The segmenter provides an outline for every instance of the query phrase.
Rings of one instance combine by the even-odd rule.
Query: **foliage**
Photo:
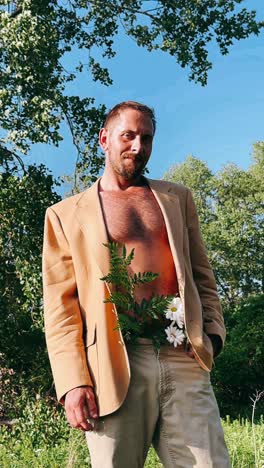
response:
[[[135,342],[149,323],[149,321],[153,321],[158,320],[162,317],[172,298],[172,296],[153,295],[149,300],[143,298],[139,304],[135,298],[135,290],[137,286],[154,281],[158,277],[158,273],[147,272],[131,274],[128,269],[134,257],[134,249],[127,255],[125,244],[121,247],[118,243],[110,242],[104,245],[110,250],[110,274],[100,279],[116,288],[111,291],[109,298],[104,302],[109,302],[115,304],[118,314],[118,324],[125,339],[130,342]],[[165,332],[162,328],[158,333],[152,335],[153,344],[159,348],[161,343],[166,342],[166,336]]]
[[[261,199],[261,191],[264,192],[264,180],[263,176],[264,170],[264,141],[259,141],[253,144],[253,158],[254,164],[250,167],[250,171],[253,175],[253,176],[256,180],[260,188],[260,202],[263,202],[263,199]]]
[[[53,191],[54,180],[42,165],[38,167],[29,165],[28,172],[21,176],[11,171],[0,173],[0,221],[1,225],[0,240],[0,331],[1,353],[0,396],[4,398],[5,404],[1,411],[1,417],[6,416],[5,413],[16,412],[15,402],[19,393],[20,395],[23,383],[31,387],[33,393],[40,386],[45,386],[47,390],[51,385],[51,380],[43,331],[42,306],[41,260],[44,217],[47,206],[59,201],[60,197]],[[9,394],[4,393],[7,386],[9,387]]]
[[[0,352],[0,420],[4,420],[4,419],[7,414],[12,414],[12,411],[16,403],[18,391],[17,387],[15,383],[15,373],[13,369],[6,367],[6,359],[4,354]]]
[[[264,454],[263,449],[264,445],[264,422],[262,417],[257,426],[257,432],[256,443],[257,455],[257,460],[255,460],[254,451],[254,443],[252,431],[252,426],[247,419],[237,419],[231,422],[229,417],[222,421],[227,445],[231,462],[232,468],[262,468],[264,459]]]
[[[30,430],[21,431],[14,428],[12,431],[4,430],[0,433],[0,463],[2,468],[8,468],[11,466],[15,468],[23,468],[26,466],[33,466],[37,468],[50,467],[58,468],[62,466],[71,466],[72,468],[85,467],[89,468],[91,466],[84,435],[82,432],[67,428],[65,419],[61,413],[58,418],[48,407],[45,413],[45,401],[40,404],[43,408],[42,417],[34,417],[35,411],[33,409],[34,405],[32,402],[31,420],[35,419],[35,434],[39,433],[37,444],[33,445],[31,437]],[[261,468],[263,462],[264,426],[263,418],[255,425],[257,457],[257,463],[255,463],[254,451],[254,447],[251,423],[247,420],[233,420],[232,423],[228,417],[222,421],[229,452],[232,468]],[[144,468],[156,468],[162,466],[153,448],[150,448]],[[57,435],[57,427],[60,429],[61,439],[55,437],[52,443],[52,437],[48,437],[47,444],[43,443],[43,426],[46,427],[47,425],[51,426],[50,433],[54,430]],[[36,400],[35,404],[38,408],[39,402]]]
[[[254,162],[248,170],[243,170],[232,164],[225,166],[223,170],[216,174],[212,173],[204,162],[190,155],[183,163],[171,168],[163,177],[167,180],[182,183],[192,190],[197,206],[203,237],[208,250],[208,254],[214,269],[219,290],[224,301],[230,305],[243,298],[262,292],[264,287],[263,254],[262,241],[264,232],[263,217],[263,208],[264,148],[263,144],[259,143],[254,146]]]
[[[104,105],[96,106],[93,97],[79,97],[70,93],[70,84],[84,72],[89,81],[97,81],[106,86],[111,85],[112,81],[107,66],[108,60],[116,56],[114,41],[121,29],[139,45],[150,51],[160,50],[171,55],[181,67],[189,67],[189,79],[206,85],[208,72],[212,66],[207,53],[213,40],[218,46],[221,54],[226,55],[234,41],[246,38],[253,34],[258,35],[263,27],[264,23],[257,21],[255,12],[240,7],[242,0],[165,1],[161,0],[150,2],[142,0],[111,0],[103,3],[98,0],[70,0],[66,2],[50,0],[20,0],[13,2],[2,0],[0,4],[0,40],[1,44],[0,63],[0,124],[5,133],[1,140],[2,148],[9,149],[13,152],[27,153],[31,144],[41,142],[58,146],[62,138],[61,126],[66,123],[71,133],[73,144],[77,151],[77,169],[82,168],[83,178],[87,175],[94,178],[102,165],[102,155],[97,152],[97,134],[106,110]],[[70,55],[72,62],[72,66],[70,71],[65,68]]]
[[[227,340],[223,351],[217,359],[216,366],[212,374],[212,380],[217,398],[223,415],[228,414],[235,418],[239,414],[242,416],[249,416],[251,411],[249,405],[253,396],[258,391],[264,390],[263,361],[264,363],[264,344],[263,340],[264,332],[264,319],[263,315],[264,303],[264,294],[256,297],[252,296],[242,301],[233,307],[225,311],[225,317],[227,328]],[[257,406],[257,417],[263,413],[263,400]]]
[[[217,359],[212,375],[212,379],[222,415],[229,414],[233,417],[250,414],[250,398],[258,390],[264,390],[263,370],[264,348],[263,343],[264,329],[263,312],[264,298],[263,294],[264,282],[262,238],[264,233],[263,215],[264,143],[259,141],[253,147],[253,163],[247,170],[243,170],[232,164],[227,165],[218,174],[213,174],[204,162],[192,156],[187,157],[185,162],[171,168],[164,176],[166,180],[182,183],[192,190],[197,206],[203,236],[216,277],[219,291],[222,296],[227,333],[227,340],[223,351]],[[258,404],[258,413],[263,412],[263,404]]]
[[[21,413],[16,423],[12,428],[11,434],[15,439],[20,441],[24,439],[24,446],[31,449],[37,449],[43,447],[52,447],[63,441],[68,439],[70,429],[65,417],[64,412],[61,406],[54,404],[54,400],[47,398],[42,398],[38,393],[34,399],[26,390],[20,398]],[[9,441],[10,437],[10,430],[3,428],[2,435],[3,440]]]
[[[50,397],[43,398],[38,393],[34,399],[26,390],[20,398],[21,412],[16,424],[14,424],[11,430],[2,426],[0,437],[0,444],[2,448],[0,452],[0,465],[3,466],[32,466],[61,466],[60,461],[62,462],[68,458],[75,462],[75,458],[84,461],[88,456],[83,434],[70,428],[65,417],[63,407],[55,403]]]

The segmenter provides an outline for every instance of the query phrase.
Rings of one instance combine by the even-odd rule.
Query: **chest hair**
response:
[[[100,196],[103,213],[108,234],[110,240],[120,243],[140,242],[147,243],[152,242],[156,239],[166,238],[166,228],[160,208],[155,198],[150,189],[141,187],[129,192],[125,191],[113,191],[101,192]]]

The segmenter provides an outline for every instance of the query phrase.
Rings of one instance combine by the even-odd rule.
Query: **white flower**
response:
[[[168,319],[172,320],[176,322],[178,327],[182,329],[184,325],[184,318],[183,305],[181,300],[179,297],[175,297],[171,302],[168,307],[165,314],[167,319]]]
[[[165,331],[167,335],[167,339],[170,343],[174,345],[175,349],[177,346],[177,345],[181,345],[183,342],[185,338],[185,335],[183,331],[178,329],[172,324],[170,326],[165,329]]]

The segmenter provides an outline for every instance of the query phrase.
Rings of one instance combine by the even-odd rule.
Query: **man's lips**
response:
[[[144,160],[144,158],[140,155],[135,155],[137,156],[129,154],[124,154],[123,157],[123,159],[133,160],[131,161],[136,162],[140,162]]]

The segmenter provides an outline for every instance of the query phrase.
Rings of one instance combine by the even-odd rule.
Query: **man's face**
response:
[[[151,154],[153,137],[154,131],[152,122],[150,117],[140,112],[133,109],[125,109],[117,116],[110,121],[107,129],[102,129],[100,133],[100,143],[105,152],[108,159],[107,164],[109,163],[115,174],[128,180],[132,180],[136,178],[141,174],[147,163]]]

